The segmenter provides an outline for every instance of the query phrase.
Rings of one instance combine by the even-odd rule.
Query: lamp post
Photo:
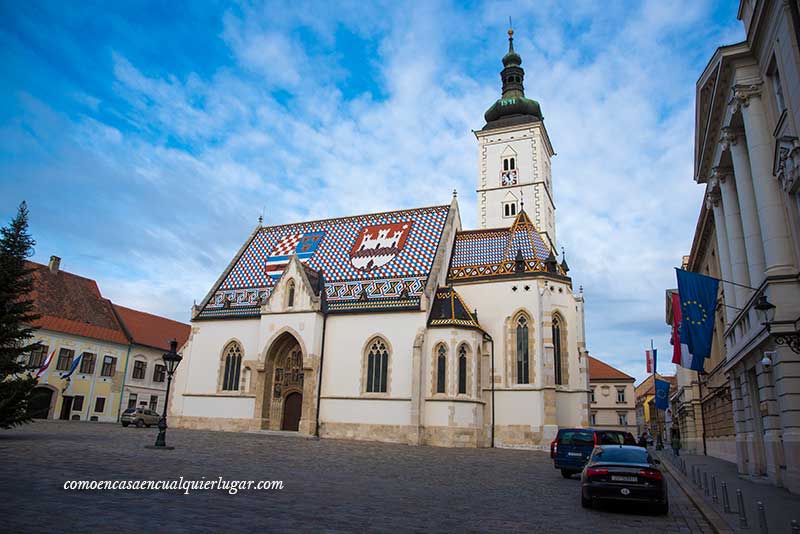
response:
[[[158,424],[159,432],[154,446],[148,446],[147,448],[167,450],[175,449],[166,445],[167,416],[168,404],[172,378],[176,369],[182,360],[182,356],[177,353],[177,341],[173,339],[170,343],[170,348],[168,352],[163,355],[162,359],[165,365],[167,374],[167,386],[163,413]]]
[[[766,327],[769,333],[774,320],[776,310],[776,306],[769,301],[763,292],[757,299],[754,307],[762,318]],[[776,345],[787,345],[795,354],[800,354],[800,333],[796,332],[792,333],[781,333],[773,333]]]

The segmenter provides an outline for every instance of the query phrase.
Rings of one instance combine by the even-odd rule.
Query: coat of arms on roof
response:
[[[413,223],[411,221],[403,222],[373,225],[362,228],[350,252],[350,262],[357,270],[368,271],[387,264],[397,257],[403,248]]]
[[[312,257],[314,253],[325,236],[325,232],[319,231],[317,232],[312,232],[288,234],[280,240],[278,242],[269,253],[265,263],[265,270],[270,277],[276,282],[281,276],[288,263],[289,257],[292,253],[296,254],[302,263]]]

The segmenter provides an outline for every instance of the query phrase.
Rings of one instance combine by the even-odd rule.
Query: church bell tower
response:
[[[501,72],[502,86],[502,96],[486,112],[484,116],[486,123],[482,129],[474,132],[478,141],[479,152],[478,203],[478,223],[481,228],[509,227],[514,221],[518,212],[524,209],[551,250],[556,250],[555,217],[551,175],[551,158],[554,154],[544,123],[539,103],[524,96],[524,71],[521,66],[522,59],[513,46],[513,30],[508,29],[509,51],[502,59],[504,68]]]

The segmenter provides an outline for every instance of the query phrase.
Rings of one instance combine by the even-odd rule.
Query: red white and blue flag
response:
[[[41,365],[34,378],[38,378],[46,371],[50,364],[53,358],[55,353],[55,349],[54,349]]]
[[[279,279],[287,265],[291,254],[296,254],[301,262],[305,262],[312,257],[325,235],[325,232],[314,232],[291,234],[284,236],[273,248],[270,252],[265,263],[265,271],[275,282]]]
[[[657,360],[656,362],[657,355],[657,349],[652,349],[650,350],[646,350],[646,357],[647,373],[650,374],[657,372],[656,371]]]
[[[672,295],[672,309],[673,313],[672,330],[672,337],[671,342],[673,346],[673,355],[672,362],[683,367],[698,371],[702,371],[704,367],[703,358],[695,358],[691,352],[685,339],[682,338],[681,333],[682,314],[680,297],[679,293],[675,292]]]

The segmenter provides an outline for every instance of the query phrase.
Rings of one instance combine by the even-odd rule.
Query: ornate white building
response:
[[[555,212],[550,171],[551,146],[538,103],[524,97],[521,57],[513,51],[513,33],[509,31],[509,52],[503,59],[503,96],[485,113],[486,125],[476,133],[479,145],[478,206],[479,230],[462,230],[457,199],[445,205],[268,227],[259,224],[200,304],[194,308],[192,333],[176,376],[171,422],[177,426],[228,430],[285,429],[320,436],[448,446],[545,447],[560,427],[588,425],[588,383],[581,293],[574,293],[566,262],[555,260]]]

